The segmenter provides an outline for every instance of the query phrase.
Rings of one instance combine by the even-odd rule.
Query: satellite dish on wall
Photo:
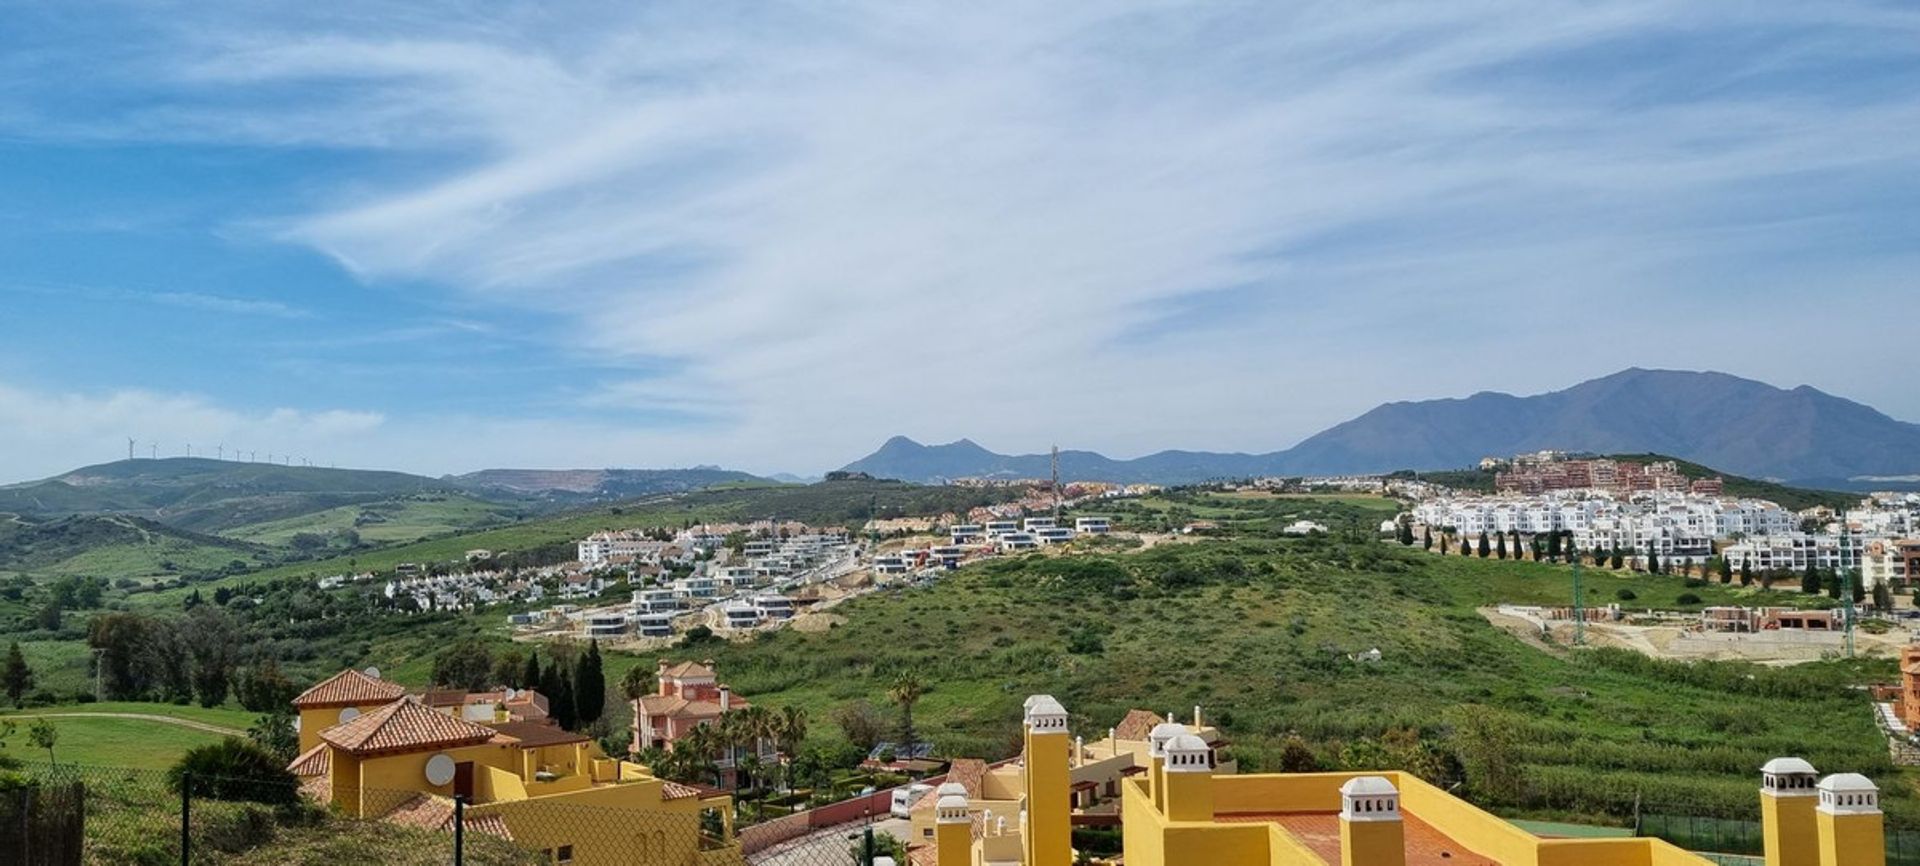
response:
[[[369,678],[377,680],[381,678],[381,672],[377,667],[369,666],[368,668],[364,669],[363,674]]]
[[[344,723],[348,722],[360,716],[361,714],[360,710],[354,707],[348,707],[341,710],[339,716],[339,722]]]
[[[449,784],[454,778],[456,770],[456,763],[448,754],[440,753],[432,756],[426,763],[424,769],[425,778],[432,786],[443,786]]]
[[[502,691],[503,695],[503,700],[508,701],[512,700],[516,696],[516,691],[511,687],[504,687]]]

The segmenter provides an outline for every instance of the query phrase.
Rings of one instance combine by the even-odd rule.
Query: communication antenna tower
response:
[[[1854,573],[1848,562],[1851,547],[1850,530],[1844,513],[1842,513],[1839,558],[1843,583],[1842,592],[1842,599],[1844,606],[1844,623],[1845,649],[1848,658],[1853,658],[1855,651],[1854,631],[1855,627],[1856,604],[1854,592]]]
[[[129,437],[127,441],[128,447],[128,458],[131,462],[135,457],[135,438]]]
[[[150,442],[150,458],[157,459],[157,442]]]
[[[1572,578],[1574,633],[1574,642],[1575,646],[1584,645],[1584,628],[1585,622],[1584,599],[1581,582],[1582,572],[1579,549],[1570,541],[1568,546],[1572,563]]]
[[[191,458],[192,456],[192,447],[190,442],[185,445],[186,449],[185,453],[186,457]]]
[[[224,443],[220,443],[216,449],[217,459],[224,460]]]
[[[1060,516],[1062,495],[1060,484],[1059,469],[1059,450],[1056,443],[1051,449],[1051,468],[1054,504],[1053,515],[1056,527]]]

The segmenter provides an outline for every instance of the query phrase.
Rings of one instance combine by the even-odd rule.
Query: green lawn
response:
[[[102,718],[56,718],[50,720],[58,732],[58,741],[54,753],[55,760],[64,763],[144,769],[163,769],[172,766],[188,749],[220,741],[221,735],[171,724],[139,719]],[[28,721],[16,718],[18,729],[0,748],[0,753],[27,761],[44,762],[48,757],[46,752],[31,745],[27,736]]]

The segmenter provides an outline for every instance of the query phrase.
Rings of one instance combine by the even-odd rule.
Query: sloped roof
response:
[[[430,748],[441,748],[482,744],[494,738],[495,733],[492,729],[456,718],[412,701],[402,699],[321,732],[319,736],[323,741],[356,755]]]
[[[1115,728],[1114,735],[1117,739],[1132,740],[1146,740],[1153,728],[1165,721],[1160,715],[1146,710],[1134,709],[1129,711]]]
[[[296,776],[302,777],[323,776],[330,772],[330,751],[325,743],[319,743],[295,759],[288,765],[287,770]]]
[[[567,731],[557,726],[538,722],[516,722],[494,723],[482,725],[517,741],[522,745],[535,747],[588,742],[589,738],[583,735]]]
[[[662,800],[674,800],[701,797],[703,792],[698,788],[688,785],[668,780],[663,780]]]
[[[681,678],[694,677],[712,677],[716,675],[714,669],[707,665],[690,661],[669,666],[658,674],[663,677]]]
[[[370,677],[360,671],[348,669],[315,685],[294,699],[292,704],[297,708],[319,708],[384,703],[404,696],[406,689],[395,683]]]
[[[702,700],[689,700],[678,696],[662,695],[645,695],[638,699],[642,709],[649,715],[676,718],[701,718],[720,716],[723,712],[718,701]],[[731,700],[731,710],[740,710],[752,705],[745,700],[734,696]]]
[[[951,783],[960,785],[965,791],[965,796],[970,800],[982,799],[981,783],[989,767],[984,760],[971,758],[956,758],[951,762],[943,784]],[[913,811],[922,811],[932,809],[937,804],[938,788],[926,792],[909,808]]]

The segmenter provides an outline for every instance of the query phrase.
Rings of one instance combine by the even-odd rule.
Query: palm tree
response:
[[[927,687],[916,672],[909,670],[899,674],[889,687],[887,693],[890,700],[901,708],[900,740],[902,749],[908,749],[918,740],[913,725],[912,713],[914,705],[927,693]]]
[[[781,709],[778,715],[774,739],[781,754],[789,760],[796,755],[808,732],[808,718],[805,710],[796,706],[788,706]]]
[[[697,779],[712,778],[718,787],[720,782],[715,758],[721,750],[724,742],[719,731],[708,725],[699,725],[683,735],[676,741],[672,755],[677,775],[683,779]]]

